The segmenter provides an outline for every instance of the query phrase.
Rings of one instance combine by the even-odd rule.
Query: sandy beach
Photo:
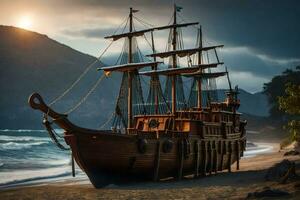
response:
[[[92,185],[86,180],[65,181],[48,183],[44,183],[36,185],[30,185],[14,188],[7,188],[0,191],[0,200],[13,199],[45,199],[49,200],[70,199],[245,199],[249,192],[261,191],[267,187],[273,189],[277,189],[291,193],[285,198],[292,199],[300,199],[300,178],[293,179],[284,184],[272,181],[265,181],[265,174],[270,167],[284,159],[295,161],[297,174],[300,174],[300,156],[283,156],[284,152],[279,152],[279,144],[273,144],[274,149],[272,153],[263,154],[252,157],[243,158],[240,163],[240,171],[235,170],[235,165],[232,166],[233,170],[231,173],[224,172],[196,179],[187,176],[184,180],[178,182],[171,180],[156,182],[131,183],[126,185],[110,185],[102,189],[94,189]],[[281,197],[276,199],[283,199]]]

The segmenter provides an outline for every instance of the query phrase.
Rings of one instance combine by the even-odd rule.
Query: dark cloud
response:
[[[248,72],[260,77],[270,78],[274,75],[280,73],[287,67],[299,64],[300,54],[300,28],[299,24],[300,14],[300,0],[188,0],[176,0],[177,4],[183,7],[183,10],[179,13],[178,20],[199,21],[203,27],[204,39],[225,45],[225,48],[233,49],[239,47],[245,48],[249,51],[231,52],[224,52],[224,60],[229,67],[236,71],[243,71]],[[31,0],[17,0],[14,2],[24,2],[42,5],[53,11],[54,9],[59,15],[76,14],[80,13],[83,16],[88,16],[94,19],[96,24],[101,24],[97,21],[99,18],[101,23],[106,23],[102,20],[104,17],[123,18],[127,17],[129,6],[142,11],[135,15],[140,17],[151,23],[158,25],[164,25],[168,22],[172,14],[173,4],[173,0],[108,0],[66,0],[62,1],[58,0],[45,1]],[[102,38],[113,33],[115,29],[102,26],[102,27],[78,29],[69,29],[68,27],[62,32],[66,35],[90,38]],[[192,37],[192,31],[183,32],[189,37]],[[86,26],[82,26],[78,24],[77,28]],[[111,25],[108,21],[106,25]],[[157,36],[162,37],[158,33]]]
[[[188,19],[200,21],[204,28],[204,32],[211,38],[221,42],[229,46],[247,46],[258,53],[267,55],[271,57],[280,58],[300,58],[300,26],[298,25],[300,17],[300,1],[296,0],[283,1],[281,0],[226,0],[186,0],[184,1],[176,1],[179,5],[183,6],[182,14]],[[59,4],[81,7],[93,7],[94,9],[106,7],[106,8],[115,10],[112,14],[118,13],[118,10],[123,12],[131,6],[135,7],[150,15],[145,17],[151,20],[151,18],[160,18],[167,19],[172,13],[172,5],[173,1],[169,0],[153,0],[137,1],[121,0],[117,1],[103,0],[89,0],[85,1],[79,0],[68,0],[60,2]],[[160,12],[160,16],[155,15]],[[162,21],[159,23],[167,23]]]
[[[256,75],[256,76],[270,78],[275,74],[279,74],[288,66],[279,64],[279,63],[267,61],[262,60],[261,58],[246,49],[242,50],[233,52],[229,51],[225,53],[225,51],[222,55],[223,59],[230,70],[233,70],[239,72],[249,72]]]
[[[300,1],[261,0],[241,1],[243,0],[221,1],[212,1],[215,3],[209,3],[210,1],[202,0],[198,10],[191,6],[193,13],[192,15],[197,16],[205,27],[207,28],[209,36],[231,46],[246,46],[261,54],[265,54],[277,58],[300,58],[300,36],[300,26],[298,26],[298,21],[300,17]]]

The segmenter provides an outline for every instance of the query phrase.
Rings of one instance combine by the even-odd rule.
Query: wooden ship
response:
[[[201,26],[196,23],[177,23],[177,12],[181,9],[175,5],[171,24],[165,26],[153,27],[136,31],[132,20],[137,19],[133,14],[138,11],[131,8],[126,25],[130,31],[105,37],[114,41],[121,39],[125,39],[123,51],[118,65],[98,68],[106,75],[113,72],[122,72],[122,78],[121,85],[110,130],[95,130],[79,127],[70,122],[67,115],[56,112],[45,104],[41,96],[37,93],[32,94],[29,99],[30,106],[43,112],[45,116],[44,123],[52,138],[60,147],[64,148],[59,142],[50,124],[54,123],[64,130],[64,140],[71,150],[72,156],[80,168],[86,173],[94,187],[98,188],[112,183],[116,184],[133,180],[152,180],[156,181],[166,178],[172,177],[179,180],[188,175],[199,177],[225,170],[231,171],[231,165],[236,162],[236,168],[239,169],[239,162],[246,145],[245,128],[246,122],[240,119],[241,115],[237,110],[240,104],[238,97],[238,88],[232,90],[227,69],[222,72],[214,72],[210,70],[224,64],[219,61],[216,49],[224,45],[210,46],[203,46]],[[198,26],[198,35],[195,48],[184,49],[182,43],[182,29],[189,26]],[[141,60],[137,54],[140,52],[136,42],[137,37],[145,36],[146,33],[151,33],[151,54],[146,56],[147,61]],[[227,76],[229,85],[225,100],[219,103],[215,97],[217,91],[213,89],[217,77]],[[156,52],[154,42],[154,32],[169,29],[168,47],[165,52]],[[141,77],[149,77],[149,93],[146,101],[144,101],[141,81]],[[185,100],[183,86],[186,79],[191,80],[189,98]],[[188,58],[187,66],[180,66],[178,60],[183,57]],[[212,52],[216,62],[209,62],[208,51]],[[169,59],[169,64],[165,65],[157,59]],[[162,90],[161,79],[165,80],[165,91]],[[48,117],[54,120],[49,122]]]

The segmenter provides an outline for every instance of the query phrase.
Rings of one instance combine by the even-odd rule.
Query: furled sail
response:
[[[176,101],[176,109],[179,110],[186,108],[186,104],[184,92],[183,83],[182,77],[180,75],[176,75],[174,76],[167,76],[166,81],[164,93],[164,95],[169,106],[170,107],[171,107],[172,101],[172,81],[173,77],[175,79]],[[177,27],[176,32],[180,33],[179,34],[175,34],[177,38],[173,38],[174,34],[171,33],[175,30],[171,29],[170,32],[168,40],[169,41],[168,46],[168,50],[169,52],[173,45],[173,50],[174,48],[174,40],[176,45],[175,49],[182,49],[183,47],[183,42],[182,38],[181,29]],[[174,60],[172,59],[176,59],[175,62],[177,64],[176,68],[177,67],[179,63],[179,58],[175,55],[170,57],[169,58],[169,66],[167,67],[171,68],[175,66],[173,66]]]
[[[199,23],[197,22],[193,22],[195,23],[191,23],[173,24],[165,26],[156,27],[142,30],[130,32],[118,34],[107,36],[106,35],[105,39],[113,39],[115,41],[125,37],[134,37],[143,36],[145,33],[154,31],[168,29],[176,27],[184,27],[193,25],[197,25]]]
[[[122,79],[118,97],[117,99],[112,127],[119,129],[122,127],[127,128],[128,126],[128,72],[123,72]],[[135,115],[146,114],[146,110],[144,104],[143,93],[141,85],[141,81],[137,69],[133,69],[131,73],[132,79],[132,114]],[[130,66],[130,65],[134,66],[134,64],[128,64],[128,54],[129,56],[128,47],[129,42],[126,38],[125,40],[122,53],[120,56],[119,61],[120,65],[124,64],[124,68]],[[141,61],[141,57],[140,53],[138,49],[137,43],[135,38],[133,38],[132,43],[132,59],[133,63],[138,63]],[[148,63],[144,66],[150,66],[154,63]],[[123,66],[119,66],[120,69]]]
[[[225,46],[223,45],[218,45],[216,46],[211,46],[198,48],[188,49],[175,50],[163,52],[151,54],[150,54],[146,56],[153,57],[157,57],[164,58],[169,57],[173,55],[176,55],[180,57],[190,56],[199,52],[200,51],[206,51],[221,47]]]

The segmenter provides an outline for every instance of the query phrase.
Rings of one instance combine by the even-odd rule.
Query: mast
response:
[[[197,81],[197,88],[198,86],[197,95],[197,107],[200,111],[202,108],[202,98],[201,81],[202,81],[201,78],[198,78]],[[199,34],[199,48],[201,49],[202,47],[202,29],[200,25]],[[198,53],[198,63],[199,65],[202,64],[202,59],[201,61],[202,55],[202,51],[200,50]],[[200,69],[201,71],[203,70],[201,69]]]
[[[176,76],[172,76],[172,114],[175,114],[176,112],[176,78],[177,78]],[[173,38],[172,43],[173,51],[176,51],[177,39],[177,33],[176,26],[174,26],[173,31]],[[175,54],[171,56],[173,61],[172,66],[172,68],[176,68],[177,63],[176,54]],[[174,4],[174,19],[173,24],[175,25],[177,23],[176,14],[176,4]]]
[[[132,128],[132,93],[132,72],[130,71],[128,71],[128,105],[128,119],[127,128]],[[132,36],[129,36],[128,38],[129,44],[128,59],[128,63],[132,63]],[[134,9],[130,8],[129,21],[129,32],[132,32],[133,26],[133,15],[132,17],[133,10]]]
[[[157,93],[155,94],[154,92],[155,98],[155,103],[154,101],[155,107],[155,114],[158,114],[158,106],[159,102],[158,97],[158,93],[157,88],[153,90]],[[151,36],[152,48],[152,52],[155,53],[155,45],[154,40],[153,31],[151,31]],[[159,81],[158,78],[159,80],[158,76],[152,76],[151,79],[152,82],[157,81]],[[152,69],[153,70],[157,70],[157,66],[153,66]],[[153,59],[154,62],[156,62],[156,56],[154,56]],[[157,83],[153,84],[156,85],[156,84]]]
[[[154,40],[153,31],[151,31],[151,37],[152,47],[152,51],[154,55],[155,52],[155,45]],[[156,61],[156,56],[153,57],[154,61],[155,63]],[[157,67],[154,67],[153,70],[156,70]]]

